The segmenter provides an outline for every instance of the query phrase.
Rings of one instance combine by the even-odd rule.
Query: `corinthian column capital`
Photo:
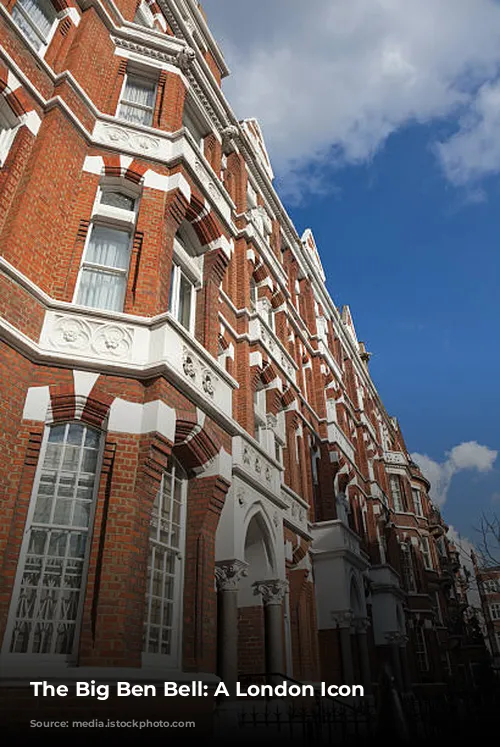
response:
[[[281,604],[289,585],[288,580],[276,579],[272,580],[267,580],[254,583],[254,594],[261,594],[265,606]]]
[[[216,581],[218,590],[223,591],[237,591],[240,579],[247,575],[248,563],[240,560],[234,559],[235,560],[223,561],[216,563],[215,572]]]

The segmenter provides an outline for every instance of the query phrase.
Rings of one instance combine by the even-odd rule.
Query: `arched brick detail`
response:
[[[175,441],[174,446],[174,453],[187,471],[198,471],[206,466],[219,452],[221,447],[217,438],[208,425],[200,427],[196,420],[196,416],[189,413],[184,412],[178,414],[176,422]]]
[[[112,177],[122,177],[138,185],[142,180],[146,171],[148,170],[149,166],[135,159],[127,166],[125,168],[122,164],[120,155],[103,155],[104,169],[104,175]]]
[[[192,225],[199,239],[202,246],[206,246],[222,236],[222,232],[208,205],[196,196],[192,194],[190,203],[186,211],[185,217]]]
[[[276,370],[272,364],[268,362],[264,367],[261,373],[261,379],[264,385],[266,386],[276,379],[278,375]]]
[[[76,411],[76,398],[73,386],[70,384],[63,384],[59,385],[51,385],[49,389],[52,414],[52,418],[54,422],[71,420],[75,419]]]
[[[82,421],[92,427],[102,428],[108,416],[113,398],[105,394],[92,394],[85,398],[75,394],[72,384],[50,385],[50,395],[52,418],[54,422],[64,422],[77,419]]]

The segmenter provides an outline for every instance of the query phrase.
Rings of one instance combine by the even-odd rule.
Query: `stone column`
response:
[[[351,643],[351,635],[350,631],[352,616],[352,612],[345,612],[341,613],[333,613],[332,617],[339,630],[343,680],[341,684],[354,685],[354,672]]]
[[[369,623],[368,618],[362,618],[354,621],[354,626],[357,636],[359,647],[362,682],[366,694],[371,694],[372,685],[367,636],[367,630]]]
[[[247,574],[248,563],[235,559],[216,563],[215,573],[218,592],[218,634],[217,638],[218,646],[218,673],[228,688],[231,696],[236,695],[236,685],[238,674],[238,605],[237,601],[238,587],[240,579]]]
[[[266,658],[266,671],[271,674],[280,674],[284,672],[283,610],[282,604],[288,585],[288,580],[276,579],[254,583],[255,594],[261,594],[264,603],[265,623]],[[278,684],[281,678],[273,678],[271,684]]]

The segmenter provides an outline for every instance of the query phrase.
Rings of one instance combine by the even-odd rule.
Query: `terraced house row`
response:
[[[238,121],[220,88],[228,69],[197,2],[185,0],[2,0],[0,64],[0,387],[0,629],[3,693],[37,676],[84,679],[117,673],[118,678],[236,683],[270,671],[303,682],[362,683],[369,691],[388,662],[402,690],[442,683],[465,663],[456,561],[440,516],[428,499],[429,485],[408,455],[397,421],[386,413],[368,372],[369,354],[357,337],[349,307],[339,310],[325,288],[325,275],[311,229],[299,236],[273,188],[273,172],[257,120]]]

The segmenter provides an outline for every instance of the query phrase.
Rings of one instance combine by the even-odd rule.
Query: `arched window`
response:
[[[16,582],[4,646],[7,652],[18,654],[34,654],[71,655],[75,650],[81,613],[99,473],[101,433],[78,422],[52,425],[48,428],[42,447],[39,466],[27,519],[25,535],[19,561]]]
[[[145,663],[157,660],[158,655],[169,657],[169,663],[176,665],[180,650],[183,569],[183,555],[185,538],[185,519],[187,480],[185,473],[175,459],[171,459],[162,479],[153,507],[150,524],[148,566],[144,627],[143,648]]]

